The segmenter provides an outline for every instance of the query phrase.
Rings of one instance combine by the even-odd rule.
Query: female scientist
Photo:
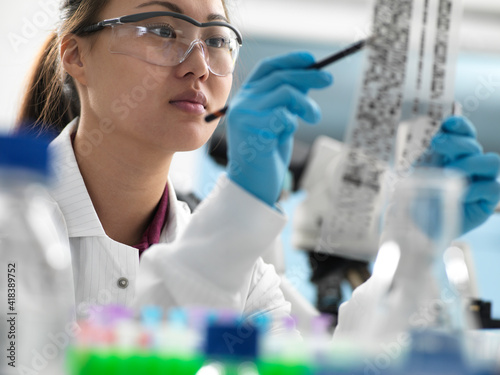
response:
[[[225,105],[232,83],[232,74],[242,39],[240,34],[229,22],[225,4],[220,0],[195,1],[97,0],[67,0],[63,6],[63,20],[58,33],[51,36],[37,64],[21,111],[20,123],[35,118],[43,131],[60,133],[52,144],[59,181],[52,193],[66,222],[73,264],[76,309],[79,316],[85,316],[90,304],[112,304],[155,303],[164,307],[198,305],[232,308],[248,314],[255,311],[272,312],[276,322],[291,309],[279,289],[280,280],[273,269],[258,257],[273,245],[286,220],[275,206],[289,160],[297,115],[309,122],[319,121],[319,108],[306,94],[309,89],[327,87],[333,80],[327,72],[302,70],[315,61],[309,54],[298,53],[267,61],[259,67],[228,113],[231,166],[213,194],[192,218],[184,204],[178,201],[167,176],[174,152],[198,149],[208,140],[218,122],[206,123],[205,116]],[[139,268],[139,253],[156,243],[168,244],[145,251]]]
[[[280,290],[280,281],[273,268],[262,261],[260,256],[271,247],[286,222],[276,203],[290,158],[298,116],[311,124],[320,120],[320,108],[307,96],[308,90],[328,87],[333,80],[328,72],[304,69],[315,61],[309,53],[294,53],[262,61],[250,76],[232,101],[228,115],[228,169],[212,193],[192,216],[177,198],[167,176],[174,152],[198,149],[210,138],[218,122],[205,123],[204,117],[225,105],[230,92],[233,71],[242,39],[239,32],[229,23],[226,5],[222,0],[193,1],[189,0],[152,1],[144,0],[65,0],[62,9],[62,23],[58,31],[51,36],[35,66],[19,117],[20,123],[36,120],[32,130],[59,134],[51,145],[59,180],[52,192],[66,223],[72,258],[76,308],[78,315],[85,316],[91,304],[156,304],[164,307],[202,305],[235,309],[245,314],[270,313],[273,319],[272,331],[278,332],[291,307]],[[452,149],[464,140],[475,145],[474,154],[481,154],[474,138],[462,132],[463,118],[451,120],[461,126],[451,129],[452,137],[445,142]]]

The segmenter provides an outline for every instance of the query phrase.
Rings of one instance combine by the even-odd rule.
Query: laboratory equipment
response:
[[[459,278],[463,279],[464,268],[447,267],[446,256],[451,242],[459,232],[461,224],[461,204],[465,183],[462,175],[453,171],[427,168],[419,168],[410,176],[399,182],[386,214],[379,255],[374,266],[373,277],[378,286],[376,304],[370,318],[365,321],[365,334],[372,339],[382,343],[397,339],[398,335],[425,329],[432,329],[461,336],[466,330],[477,327],[469,316],[466,304],[453,281]]]
[[[470,310],[473,315],[476,315],[481,327],[487,329],[500,329],[500,320],[492,318],[492,312],[491,314],[492,307],[492,303],[489,301],[485,301],[478,299],[474,299],[476,300],[471,301]]]
[[[230,374],[267,375],[290,374],[294,375],[359,374],[398,374],[405,373],[440,374],[445,373],[468,374],[493,374],[498,365],[494,346],[484,356],[487,361],[471,360],[471,353],[464,349],[462,337],[446,330],[417,329],[407,333],[404,339],[392,341],[376,348],[365,343],[333,340],[328,332],[328,317],[318,317],[309,330],[310,334],[300,339],[294,333],[296,323],[293,318],[286,318],[286,329],[279,334],[269,335],[267,331],[271,320],[268,315],[258,314],[252,317],[241,317],[233,311],[177,308],[164,312],[153,306],[144,309],[142,321],[128,317],[112,307],[110,312],[99,308],[105,317],[81,322],[81,333],[74,342],[68,354],[69,374],[74,375],[94,374],[119,375],[143,373],[153,374]],[[484,344],[478,345],[483,336],[477,338],[472,342],[485,349]],[[109,325],[101,326],[102,321],[107,321]]]
[[[0,140],[0,268],[4,279],[0,284],[0,293],[2,304],[2,326],[7,325],[7,335],[0,340],[0,348],[3,356],[8,352],[8,361],[0,370],[2,374],[26,373],[51,374],[62,374],[65,351],[78,330],[74,318],[73,276],[72,276],[68,237],[64,230],[64,222],[56,204],[52,201],[47,192],[50,180],[50,161],[47,142],[22,135],[16,136],[2,135]]]
[[[236,315],[224,313],[214,318],[208,324],[203,347],[203,352],[206,360],[202,367],[197,371],[196,375],[259,375],[256,362],[258,354],[259,328],[250,322],[240,318]]]
[[[286,319],[285,324],[285,331],[275,337],[264,337],[261,343],[261,349],[258,362],[261,374],[265,375],[285,372],[294,375],[304,375],[310,373],[309,359],[309,355],[303,342],[300,341],[295,334],[296,320],[291,317]]]
[[[192,327],[198,327],[194,322],[190,325],[188,321],[188,312],[183,309],[172,309],[165,318],[160,308],[153,306],[145,306],[141,312],[142,320],[133,318],[133,311],[123,307],[111,306],[100,306],[95,309],[96,313],[94,317],[80,322],[82,329],[80,334],[76,337],[67,353],[68,370],[70,374],[98,374],[102,373],[107,375],[118,374],[122,375],[129,374],[145,373],[153,375],[166,373],[193,375],[201,368],[204,360],[200,347],[201,343],[200,332],[194,332]]]

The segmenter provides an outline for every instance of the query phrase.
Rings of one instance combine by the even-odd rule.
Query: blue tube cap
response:
[[[37,138],[25,135],[0,135],[0,167],[4,168],[25,169],[38,173],[44,176],[49,176],[49,154],[48,149],[49,141],[43,138]]]
[[[207,328],[207,333],[204,351],[207,357],[216,358],[242,360],[252,360],[257,357],[258,349],[258,336],[259,332],[257,327],[247,322],[234,322],[236,323],[222,322],[217,322],[210,324]]]

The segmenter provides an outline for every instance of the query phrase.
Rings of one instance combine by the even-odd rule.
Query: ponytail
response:
[[[59,36],[54,32],[48,38],[36,59],[29,78],[26,92],[24,96],[18,116],[16,130],[18,131],[34,133],[38,135],[45,134],[57,135],[72,120],[80,113],[80,102],[72,78],[61,69],[59,54]]]

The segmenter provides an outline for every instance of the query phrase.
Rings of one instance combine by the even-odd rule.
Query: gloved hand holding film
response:
[[[455,169],[461,171],[468,179],[468,185],[466,189],[463,205],[463,224],[461,230],[462,235],[482,224],[491,216],[500,200],[500,185],[497,179],[500,168],[500,158],[497,154],[491,153],[484,154],[481,146],[476,138],[476,131],[472,123],[464,117],[455,116],[449,118],[444,121],[439,131],[432,140],[430,150],[432,157],[432,166]]]
[[[274,206],[279,197],[291,156],[293,144],[293,135],[298,127],[298,117],[309,123],[318,123],[321,117],[320,108],[307,94],[310,89],[322,89],[332,84],[333,78],[328,72],[308,68],[315,62],[313,56],[304,52],[297,52],[277,57],[265,59],[254,70],[231,102],[231,106],[227,114],[228,163],[227,172],[229,178],[238,185],[270,206]]]

